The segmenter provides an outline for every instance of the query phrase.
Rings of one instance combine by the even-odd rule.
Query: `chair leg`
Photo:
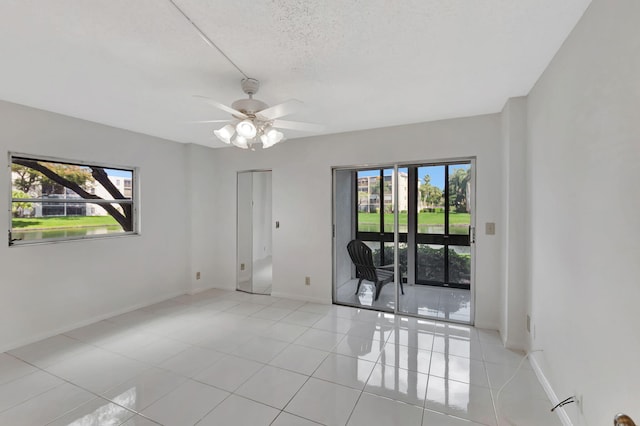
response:
[[[355,294],[356,295],[358,294],[361,284],[363,280],[363,278],[360,278],[358,282],[357,288]]]
[[[376,282],[375,288],[376,292],[375,296],[374,301],[377,301],[379,297],[381,290],[384,284],[381,284],[379,281],[377,284]]]

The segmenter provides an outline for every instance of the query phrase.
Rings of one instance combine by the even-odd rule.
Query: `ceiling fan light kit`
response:
[[[248,139],[252,139],[257,135],[257,131],[256,127],[251,120],[247,119],[240,122],[236,125],[236,131],[238,135]]]
[[[309,123],[277,120],[279,118],[293,113],[301,105],[300,101],[292,100],[270,107],[262,101],[252,98],[258,91],[261,83],[256,79],[250,78],[217,46],[173,0],[168,0],[193,27],[207,44],[215,49],[245,77],[241,82],[242,90],[248,95],[248,99],[241,99],[232,103],[231,107],[206,97],[195,95],[203,99],[211,105],[232,115],[234,119],[232,124],[228,124],[213,132],[216,137],[226,144],[230,144],[243,149],[254,149],[253,144],[262,143],[262,148],[268,148],[284,140],[284,134],[273,127],[287,128],[295,130],[316,132],[322,130],[321,126]],[[218,120],[208,120],[202,122],[215,122]]]
[[[233,119],[231,124],[227,124],[218,130],[214,130],[214,135],[223,142],[244,149],[255,150],[254,145],[261,143],[264,150],[286,139],[283,133],[276,128],[285,128],[303,131],[319,131],[323,128],[315,124],[280,120],[278,118],[292,113],[301,105],[300,101],[292,100],[270,107],[265,103],[252,97],[259,88],[259,81],[251,78],[246,78],[241,81],[243,91],[250,97],[234,101],[230,107],[209,98],[198,96],[213,106],[231,114]]]
[[[284,136],[283,133],[271,127],[264,131],[263,135],[260,136],[263,146],[263,148],[268,148],[283,140]]]
[[[244,149],[248,149],[249,147],[249,145],[247,140],[245,137],[241,136],[238,135],[232,142],[232,144],[240,148]]]
[[[231,138],[235,132],[235,129],[233,125],[229,124],[228,124],[218,130],[215,130],[214,133],[220,140],[227,144],[231,144]]]

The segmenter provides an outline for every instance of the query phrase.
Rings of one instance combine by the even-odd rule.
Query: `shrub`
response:
[[[426,245],[419,245],[417,252],[418,271],[423,273],[416,279],[429,281],[444,282],[444,247],[437,248],[433,248]],[[468,283],[470,276],[470,255],[466,254],[459,254],[454,250],[449,248],[449,283]],[[406,246],[399,249],[399,265],[402,277],[407,277],[408,251]],[[384,250],[385,263],[393,263],[394,247],[385,246]],[[374,262],[378,263],[380,259],[380,250],[378,249],[373,251]]]

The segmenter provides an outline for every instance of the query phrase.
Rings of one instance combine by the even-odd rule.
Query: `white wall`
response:
[[[142,235],[37,245],[8,247],[6,243],[0,245],[0,352],[34,340],[142,305],[183,293],[187,290],[188,223],[184,145],[0,101],[0,146],[2,170],[8,170],[8,151],[67,159],[139,167],[142,190],[140,199]],[[0,196],[0,223],[9,224],[9,196]],[[0,176],[0,188],[10,188],[9,173],[3,172]]]
[[[235,178],[237,170],[260,169],[273,169],[273,220],[280,220],[281,227],[273,232],[273,295],[291,297],[330,303],[332,294],[331,223],[332,184],[331,167],[370,164],[388,164],[393,162],[433,160],[477,156],[477,224],[482,231],[486,222],[497,222],[498,236],[487,236],[481,231],[477,236],[476,285],[477,326],[497,329],[499,325],[499,307],[501,254],[500,226],[502,198],[501,191],[501,133],[500,116],[496,114],[483,116],[286,141],[268,150],[248,151],[231,148],[216,150],[214,171],[218,183],[216,201],[216,240],[215,257],[218,268],[217,287],[233,288],[235,280]],[[311,276],[311,286],[304,286],[304,276]]]
[[[189,292],[194,293],[214,286],[217,282],[217,263],[215,259],[213,250],[217,236],[213,225],[217,220],[213,206],[216,206],[216,177],[213,165],[215,161],[215,150],[199,145],[190,144],[186,146],[187,167],[189,183],[187,188],[180,189],[189,197],[187,212],[189,226],[188,237],[190,242],[188,256],[190,264],[189,279]],[[196,273],[200,272],[200,281],[196,277]],[[235,276],[232,284],[235,286]]]
[[[610,425],[615,413],[623,411],[640,421],[640,370],[638,359],[640,352],[640,324],[638,317],[640,294],[640,241],[638,237],[638,220],[640,209],[640,193],[638,175],[640,160],[640,4],[637,0],[594,0],[530,94],[528,102],[528,142],[527,155],[529,207],[531,211],[529,234],[531,257],[530,279],[531,307],[535,332],[530,343],[533,349],[544,349],[535,356],[543,366],[545,374],[561,399],[576,393],[584,395],[584,419],[579,419],[575,407],[567,406],[575,424]]]
[[[526,292],[527,279],[526,269],[528,262],[526,231],[526,219],[528,215],[526,208],[526,162],[525,158],[526,142],[526,97],[519,97],[508,100],[502,112],[502,133],[503,177],[502,182],[503,204],[503,223],[501,236],[503,247],[503,253],[501,305],[502,311],[500,330],[501,336],[506,347],[517,349],[525,349],[527,345],[526,318],[527,313]]]

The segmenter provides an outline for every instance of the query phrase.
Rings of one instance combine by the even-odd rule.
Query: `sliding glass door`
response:
[[[408,248],[409,252],[407,265],[409,281],[407,297],[400,297],[398,301],[398,312],[425,317],[468,323],[473,323],[472,254],[473,173],[472,160],[411,165],[407,166],[410,183],[410,199],[408,213],[409,230],[408,237]]]
[[[424,166],[417,167],[417,175],[419,179],[419,190],[415,201],[417,209],[416,254],[416,284],[469,289],[471,277],[470,247],[471,243],[471,163],[456,163]]]
[[[395,201],[396,181],[393,168],[380,169],[364,170],[357,171],[357,201],[355,214],[357,227],[356,238],[365,242],[373,250],[375,266],[394,264]],[[406,169],[399,169],[397,178],[398,182],[397,189],[399,197],[398,207],[399,221],[399,241],[405,244],[407,240],[407,194],[408,182]]]
[[[355,240],[363,242],[371,251],[372,266],[395,272],[394,255],[396,246],[394,237],[395,225],[395,201],[397,188],[394,168],[378,168],[355,170],[335,170],[334,175],[334,251],[335,255],[334,268],[334,302],[343,304],[366,307],[391,312],[395,311],[396,302],[395,289],[395,276],[393,281],[379,285],[381,291],[377,295],[375,283],[367,282],[360,285],[360,277],[346,248],[350,241]],[[406,206],[406,174],[399,177],[404,183],[399,186],[401,192],[405,188],[403,201]],[[382,281],[385,274],[381,272],[378,278]],[[406,241],[406,232],[399,239]],[[406,225],[406,207],[404,207],[405,223]]]
[[[334,170],[334,302],[336,303],[468,323],[472,323],[472,302],[473,165],[472,160],[433,163],[424,163],[371,168]],[[351,240],[361,241],[371,250],[372,262],[376,268],[394,271],[393,282],[383,286],[377,299],[374,284],[363,280],[346,248]]]

